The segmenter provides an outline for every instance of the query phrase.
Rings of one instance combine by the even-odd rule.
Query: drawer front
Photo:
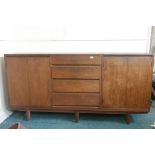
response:
[[[53,100],[53,106],[99,106],[100,98],[99,94],[97,94],[93,93],[95,94],[90,93],[92,94],[86,93],[54,93],[52,98]]]
[[[52,84],[53,92],[99,92],[99,80],[53,80]]]
[[[67,78],[82,79],[100,79],[101,75],[101,71],[100,66],[70,66],[72,67],[68,66],[53,66],[52,69],[52,78]]]
[[[101,64],[101,56],[97,55],[55,55],[51,56],[51,63],[54,64],[67,64],[65,65],[69,64],[76,65],[80,64],[78,65],[83,64],[95,64],[93,65]]]

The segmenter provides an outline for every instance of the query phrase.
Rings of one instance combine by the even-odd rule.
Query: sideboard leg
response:
[[[132,118],[131,118],[130,114],[126,114],[125,117],[126,123],[129,124],[132,122]]]
[[[30,111],[28,109],[26,112],[26,119],[29,120],[30,120]]]
[[[79,118],[80,118],[79,112],[75,112],[75,118],[76,122],[79,122]]]

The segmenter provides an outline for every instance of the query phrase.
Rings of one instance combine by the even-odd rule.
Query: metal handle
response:
[[[94,59],[94,56],[90,56],[90,59]]]

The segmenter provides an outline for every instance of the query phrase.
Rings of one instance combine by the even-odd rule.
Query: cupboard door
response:
[[[127,82],[127,97],[126,106],[129,108],[146,108],[146,109],[150,107],[151,90],[152,74],[152,70],[151,57],[144,57],[140,56],[142,57],[129,57],[128,59],[128,63]]]
[[[127,63],[127,59],[126,57],[116,56],[106,56],[103,58],[102,75],[102,92],[103,102],[102,107],[105,108],[121,108],[125,106],[126,98],[126,94],[125,96],[126,90],[126,81]]]
[[[28,58],[26,57],[7,57],[5,58],[6,66],[6,71],[8,79],[8,88],[9,98],[9,102],[11,106],[28,106],[29,104],[29,90],[28,73]]]
[[[29,57],[28,65],[29,69],[29,76],[30,94],[30,103],[32,107],[43,107],[45,108],[50,106],[49,94],[50,80],[50,72],[49,57]]]

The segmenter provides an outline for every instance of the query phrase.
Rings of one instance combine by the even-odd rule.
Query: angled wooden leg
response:
[[[126,123],[129,124],[132,122],[132,118],[131,118],[130,114],[126,114],[125,117]]]
[[[79,117],[80,119],[79,112],[75,112],[75,118],[76,122],[79,122]]]
[[[29,120],[30,120],[30,111],[28,109],[26,112],[26,119]]]

